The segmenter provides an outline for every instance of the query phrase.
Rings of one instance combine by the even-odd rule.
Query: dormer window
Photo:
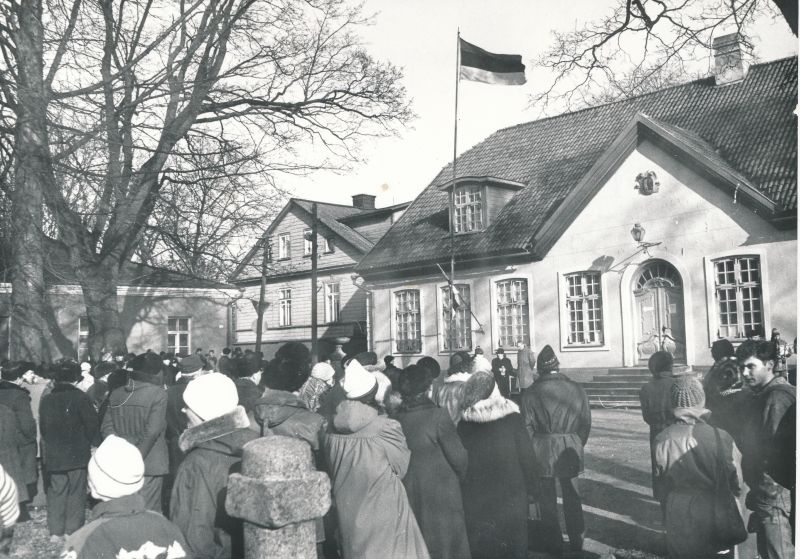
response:
[[[483,230],[485,219],[484,220],[483,186],[479,185],[461,185],[456,187],[454,199],[454,229],[455,233],[464,233]]]

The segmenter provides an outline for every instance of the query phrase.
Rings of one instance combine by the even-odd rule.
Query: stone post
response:
[[[244,519],[244,542],[246,559],[270,558],[275,559],[316,559],[316,538],[315,519],[321,518],[331,505],[330,482],[326,474],[314,470],[311,450],[308,444],[301,440],[280,436],[268,436],[251,441],[243,448],[242,474],[230,474],[227,491],[226,510],[231,516]]]

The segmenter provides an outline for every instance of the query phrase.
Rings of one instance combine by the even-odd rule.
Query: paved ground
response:
[[[656,555],[663,554],[663,536],[661,532],[661,516],[657,503],[652,499],[647,429],[638,410],[593,410],[593,429],[586,450],[586,471],[580,482],[587,529],[585,558],[608,556],[612,550],[638,550],[633,554],[617,554],[621,557],[648,557],[639,551]],[[49,543],[46,530],[44,509],[33,513],[34,521],[17,526],[11,557],[28,559],[58,557],[58,550]],[[537,559],[548,557],[541,554],[531,554]]]

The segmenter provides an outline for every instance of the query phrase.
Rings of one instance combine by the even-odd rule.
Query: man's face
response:
[[[754,356],[750,356],[742,363],[744,380],[752,389],[761,389],[774,379],[773,369],[774,365],[772,360],[763,361]]]

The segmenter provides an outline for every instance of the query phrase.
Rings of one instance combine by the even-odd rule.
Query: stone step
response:
[[[623,388],[635,388],[637,391],[647,383],[640,383],[632,381],[604,381],[593,381],[581,383],[585,390],[599,390]]]
[[[647,376],[631,374],[632,375],[618,374],[612,375],[597,375],[592,378],[592,381],[597,382],[611,381],[612,382],[634,382],[638,384],[646,384],[652,377],[648,374]]]
[[[626,401],[610,399],[594,400],[590,399],[589,403],[591,408],[616,408],[639,409],[641,404],[637,401]]]
[[[639,403],[638,395],[635,396],[630,394],[622,394],[611,392],[596,392],[598,393],[588,394],[587,395],[590,401],[603,399],[603,400],[626,401],[633,402],[638,405]]]
[[[620,367],[616,368],[608,368],[608,375],[631,375],[644,376],[649,378],[651,375],[647,367]]]

